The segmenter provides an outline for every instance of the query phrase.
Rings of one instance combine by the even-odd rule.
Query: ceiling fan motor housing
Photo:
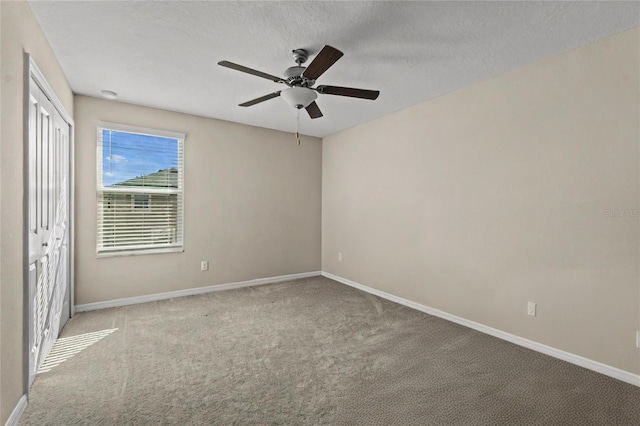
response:
[[[300,86],[303,87],[308,87],[312,86],[316,81],[308,79],[302,75],[307,68],[300,65],[287,68],[283,73],[286,80],[286,84],[292,87]]]

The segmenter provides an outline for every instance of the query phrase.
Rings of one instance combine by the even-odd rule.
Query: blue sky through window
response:
[[[141,176],[157,172],[161,170],[178,167],[178,140],[170,138],[107,130],[102,130],[102,182],[105,187]]]

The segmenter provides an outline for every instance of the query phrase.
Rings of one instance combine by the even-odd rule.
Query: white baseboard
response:
[[[7,420],[4,426],[14,426],[18,424],[18,422],[26,407],[28,402],[27,396],[23,395],[19,400],[11,414]]]
[[[501,339],[527,348],[600,373],[636,386],[640,386],[640,375],[626,371],[555,348],[512,334],[469,320],[387,293],[330,273],[322,272],[321,275],[336,281],[375,295],[380,297],[417,310],[464,326]]]
[[[106,301],[83,304],[75,306],[75,312],[83,312],[101,309],[137,304],[174,298],[201,294],[219,291],[274,283],[322,275],[320,271],[314,271],[312,272],[292,274],[266,278],[255,279],[246,281],[215,285],[161,293],[126,298],[116,299]]]

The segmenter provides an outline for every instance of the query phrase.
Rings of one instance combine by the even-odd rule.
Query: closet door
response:
[[[28,223],[29,249],[28,270],[30,297],[30,346],[29,369],[30,383],[32,382],[39,367],[53,345],[63,325],[69,317],[69,261],[68,257],[69,195],[69,125],[65,122],[33,78],[30,83],[29,118],[28,175]]]

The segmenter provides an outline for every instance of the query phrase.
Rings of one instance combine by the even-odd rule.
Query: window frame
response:
[[[96,121],[96,233],[96,258],[122,256],[184,252],[184,217],[184,192],[185,134],[181,133],[102,121]],[[101,194],[110,193],[120,193],[132,195],[131,203],[133,208],[135,203],[134,199],[136,194],[148,194],[150,201],[154,194],[178,194],[178,242],[170,245],[165,244],[154,247],[132,248],[125,246],[110,248],[99,248],[99,232],[100,210],[98,206]],[[101,135],[102,130],[106,130],[173,139],[177,139],[181,156],[178,166],[178,189],[161,188],[151,189],[143,187],[138,188],[116,187],[106,187],[102,185],[103,165],[103,153]]]

